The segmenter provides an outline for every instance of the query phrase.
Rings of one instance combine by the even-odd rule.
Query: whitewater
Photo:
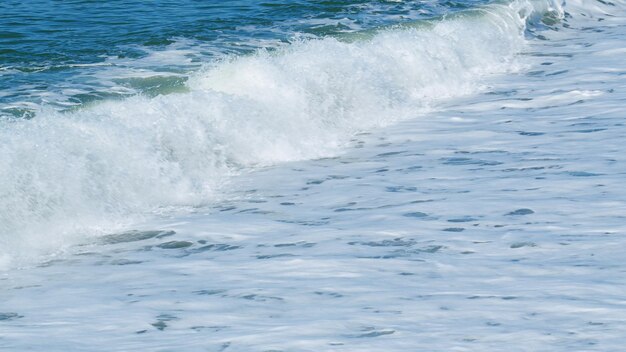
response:
[[[336,155],[352,134],[417,116],[438,101],[479,91],[481,77],[516,69],[514,59],[523,44],[523,32],[529,16],[562,15],[559,7],[541,9],[538,15],[528,2],[515,2],[507,5],[493,5],[461,14],[456,18],[430,23],[417,22],[412,28],[391,29],[346,42],[331,38],[296,43],[273,54],[265,51],[219,63],[190,77],[185,93],[162,95],[152,98],[139,96],[117,101],[104,102],[72,113],[60,113],[51,109],[38,111],[34,120],[10,120],[3,124],[0,169],[5,170],[0,188],[3,210],[0,216],[1,254],[4,262],[26,260],[69,243],[90,233],[101,234],[133,221],[132,217],[152,213],[169,206],[200,206],[219,197],[216,192],[227,177],[246,168]]]
[[[0,124],[0,347],[8,350],[295,351],[427,350],[448,351],[621,351],[626,337],[624,263],[624,153],[626,5],[622,2],[574,1],[570,2],[516,1],[482,5],[435,18],[315,39],[299,39],[289,44],[211,61],[190,73],[184,85],[166,94],[142,94],[64,109],[37,104],[31,119],[4,117]]]

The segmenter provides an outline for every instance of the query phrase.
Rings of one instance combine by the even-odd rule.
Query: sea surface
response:
[[[626,4],[623,0],[379,1],[181,1],[0,0],[0,351],[623,351],[626,344],[626,146]]]

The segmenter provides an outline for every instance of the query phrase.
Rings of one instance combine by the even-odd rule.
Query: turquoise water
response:
[[[54,1],[0,2],[0,280],[0,351],[261,351],[265,352],[320,351],[623,351],[626,344],[626,264],[622,256],[626,241],[626,154],[622,143],[626,132],[626,2],[622,0],[506,0],[493,2],[381,1],[213,2],[191,1]]]
[[[544,16],[563,17],[559,4],[518,2],[496,3],[469,9],[451,3],[379,2],[356,3],[316,2],[292,4],[282,11],[278,3],[229,4],[214,11],[198,2],[182,3],[170,11],[129,5],[119,6],[62,2],[58,15],[36,11],[43,19],[21,20],[24,25],[43,26],[46,38],[37,30],[22,29],[23,38],[14,38],[8,65],[3,63],[2,92],[6,118],[0,120],[0,234],[0,259],[28,262],[42,252],[53,251],[84,238],[113,231],[161,214],[210,205],[226,196],[233,175],[277,164],[338,155],[354,135],[420,116],[446,101],[481,91],[484,78],[520,69],[518,54]],[[19,36],[21,26],[15,25],[11,36]],[[213,15],[201,23],[203,10]],[[63,22],[63,30],[49,32]],[[223,21],[239,23],[224,27]],[[102,15],[117,19],[104,21]]]
[[[377,28],[436,16],[473,6],[485,1],[442,2],[432,1],[399,2],[395,1],[164,1],[69,1],[37,0],[25,2],[8,0],[0,2],[0,114],[7,116],[31,116],[40,104],[51,105],[61,109],[86,103],[140,93],[157,94],[175,91],[185,84],[186,74],[222,56],[248,54],[260,48],[274,48],[301,38],[314,38]],[[170,62],[145,59],[163,52],[175,55]],[[146,71],[168,78],[146,79]],[[109,75],[105,74],[108,68],[118,69]]]

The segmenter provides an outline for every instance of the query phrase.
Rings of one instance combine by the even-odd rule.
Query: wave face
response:
[[[212,64],[189,78],[185,92],[153,97],[136,96],[128,99],[107,102],[66,113],[41,108],[33,120],[3,120],[0,128],[0,263],[16,265],[75,243],[86,236],[122,228],[139,217],[148,216],[168,207],[203,205],[216,199],[229,176],[246,168],[335,155],[354,133],[373,129],[401,119],[413,118],[443,100],[470,94],[479,90],[482,77],[516,69],[515,56],[523,46],[526,21],[536,15],[534,8],[562,16],[561,8],[550,3],[515,1],[509,4],[492,4],[440,20],[383,30],[367,37],[343,41],[331,38],[304,41],[270,52],[265,51]]]

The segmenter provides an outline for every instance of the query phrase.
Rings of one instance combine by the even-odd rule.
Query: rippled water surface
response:
[[[92,21],[79,35],[53,31],[51,49],[42,49],[43,35],[24,26],[27,10],[21,2],[8,6],[19,25],[0,24],[0,40],[14,52],[3,57],[1,83],[35,80],[42,88],[22,89],[19,84],[2,86],[0,99],[9,112],[0,126],[0,349],[49,351],[621,351],[626,343],[626,265],[622,254],[626,241],[625,156],[622,137],[626,134],[626,4],[622,2],[571,1],[564,5],[539,1],[484,4],[429,2],[238,2],[128,3],[106,2],[49,2],[69,15],[64,30]],[[118,89],[115,98],[99,96],[88,104],[75,98],[89,88],[100,94]],[[63,50],[68,44],[94,40],[93,52]],[[40,29],[49,30],[60,16],[49,16]],[[16,105],[33,112],[26,120],[16,113]],[[51,67],[29,71],[41,58]],[[421,20],[446,13],[450,14],[426,23]],[[43,96],[50,97],[53,107],[43,105]],[[173,11],[154,12],[156,5]],[[237,53],[224,61],[215,57]]]
[[[273,48],[303,38],[326,36],[365,30],[427,18],[460,10],[482,2],[476,0],[460,2],[412,1],[260,1],[253,0],[223,1],[89,1],[63,1],[47,0],[17,1],[5,0],[0,5],[0,115],[31,117],[38,104],[48,104],[61,109],[100,100],[140,93],[151,95],[180,90],[183,86],[188,74],[214,59],[229,54],[246,54],[260,48]]]

